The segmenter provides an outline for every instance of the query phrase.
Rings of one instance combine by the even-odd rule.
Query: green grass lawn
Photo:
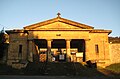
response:
[[[114,63],[116,64],[112,64],[106,67],[106,69],[110,70],[116,73],[119,73],[120,75],[120,63]]]

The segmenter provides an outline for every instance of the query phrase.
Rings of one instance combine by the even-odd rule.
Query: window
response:
[[[99,53],[99,48],[97,43],[95,46],[95,52],[98,53]]]
[[[22,51],[22,45],[19,45],[19,52],[21,55]]]

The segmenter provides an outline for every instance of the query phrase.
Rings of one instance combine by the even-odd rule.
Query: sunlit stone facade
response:
[[[9,30],[5,31],[9,34],[9,42],[8,57],[7,62],[9,65],[13,65],[13,63],[19,63],[28,61],[33,62],[39,62],[40,56],[39,54],[42,52],[45,52],[47,61],[52,62],[52,54],[61,53],[67,54],[66,55],[66,62],[84,62],[90,60],[96,62],[98,66],[105,66],[109,64],[110,63],[109,46],[108,40],[108,36],[111,32],[111,30],[95,29],[93,27],[83,24],[76,22],[60,17],[60,15],[56,16],[58,17],[52,19],[41,22],[27,26],[26,26],[22,29]],[[20,66],[22,66],[21,64]]]

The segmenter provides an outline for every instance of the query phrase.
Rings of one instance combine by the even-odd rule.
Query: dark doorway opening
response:
[[[55,61],[64,62],[66,61],[66,52],[65,54],[66,47],[66,43],[65,39],[53,39],[51,45],[52,50],[53,48],[52,53],[53,51],[53,56],[55,59]]]
[[[66,43],[65,39],[53,39],[51,46],[52,45],[51,47],[54,48],[66,48]]]
[[[45,62],[47,61],[47,40],[43,39],[34,39],[34,43],[38,46],[38,54],[35,54],[33,58],[34,60],[34,62]],[[37,58],[39,59],[36,59]],[[36,61],[36,60],[37,60],[38,61]]]
[[[39,49],[42,48],[47,48],[47,40],[43,39],[35,39],[34,41],[36,45],[37,45]]]
[[[71,48],[77,48],[78,50],[78,52],[83,52],[83,63],[85,60],[85,43],[84,39],[72,39],[70,44]]]

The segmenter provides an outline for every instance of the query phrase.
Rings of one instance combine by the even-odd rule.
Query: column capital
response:
[[[83,39],[86,41],[90,41],[92,39]]]
[[[53,39],[45,39],[48,41],[53,41]]]
[[[64,39],[67,41],[71,41],[71,39]]]

